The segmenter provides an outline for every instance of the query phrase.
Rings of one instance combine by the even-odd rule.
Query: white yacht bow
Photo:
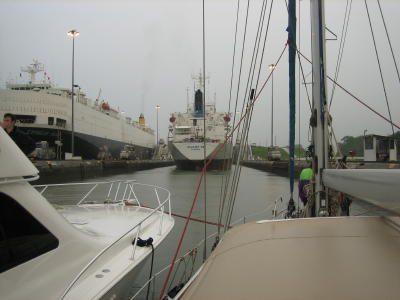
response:
[[[141,272],[148,274],[150,270],[141,270],[144,261],[165,238],[174,226],[174,219],[163,211],[171,211],[170,194],[166,189],[154,186],[140,184],[133,181],[99,182],[69,185],[50,185],[33,187],[28,182],[27,176],[34,179],[38,172],[3,130],[0,130],[0,224],[0,283],[1,297],[5,299],[101,299],[121,299],[125,297],[132,285],[134,278]],[[67,205],[52,205],[43,196],[45,195],[59,202],[75,199],[75,203]],[[157,207],[153,209],[143,207],[143,205]],[[139,243],[140,239],[148,242]]]

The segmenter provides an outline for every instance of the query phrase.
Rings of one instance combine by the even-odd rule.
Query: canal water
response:
[[[289,195],[289,179],[275,174],[243,167],[237,193],[237,199],[233,211],[232,222],[239,223],[262,219],[271,219],[275,200],[283,197],[282,205],[278,206],[278,210],[286,208]],[[187,216],[189,212],[195,193],[196,186],[200,177],[200,171],[182,171],[173,166],[89,179],[80,182],[87,182],[124,180],[133,179],[140,183],[154,185],[168,189],[171,193],[172,212],[179,215]],[[187,279],[201,264],[203,259],[204,243],[200,243],[204,238],[214,234],[217,230],[216,225],[204,225],[204,223],[191,221],[189,225],[178,258],[189,252],[175,267],[176,272],[172,273],[173,282],[168,289],[170,289]],[[221,187],[223,179],[227,179],[223,171],[208,171],[206,177],[206,185],[207,189],[206,202],[204,198],[204,189],[202,185],[193,213],[192,218],[204,219],[204,207],[207,206],[207,221],[217,222],[220,203]],[[171,263],[184,225],[185,219],[176,216],[174,228],[163,244],[156,248],[155,254],[153,276]],[[351,214],[359,214],[368,211],[368,215],[375,215],[383,212],[363,202],[358,202],[352,204]],[[150,270],[150,259],[143,269],[143,274],[132,285],[130,295],[134,295],[140,286],[148,279]],[[166,275],[165,271],[157,275],[154,281],[149,299],[158,299],[160,288]],[[69,189],[63,191],[68,197],[57,197],[47,196],[50,202],[54,204],[66,204],[72,201],[76,201],[73,196],[73,192]],[[206,240],[206,250],[208,255],[215,240],[215,235]],[[296,207],[298,202],[297,181],[294,192]],[[144,299],[146,294],[145,288],[137,299]]]

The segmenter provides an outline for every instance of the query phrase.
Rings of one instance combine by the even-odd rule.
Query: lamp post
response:
[[[273,142],[273,111],[274,105],[273,107],[274,101],[274,89],[273,91],[274,85],[274,72],[276,68],[276,65],[274,64],[270,64],[269,67],[272,73],[272,76],[271,81],[272,79],[271,86],[271,147],[272,147],[274,143]]]
[[[157,149],[158,151],[159,143],[159,136],[158,121],[158,112],[160,108],[160,106],[158,105],[154,108],[156,108],[157,116],[157,121],[156,125],[157,129],[157,136],[156,134],[157,138]]]
[[[74,29],[67,32],[68,36],[72,37],[72,80],[71,99],[72,106],[71,125],[71,152],[72,158],[74,155],[74,40],[79,34],[80,33],[76,30]]]

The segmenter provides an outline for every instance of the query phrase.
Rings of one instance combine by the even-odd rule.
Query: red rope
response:
[[[396,124],[391,121],[381,114],[371,107],[365,103],[342,86],[337,82],[332,79],[331,77],[327,76],[327,78],[331,80],[333,82],[344,91],[360,103],[382,118],[397,128],[400,129],[400,127]]]
[[[219,226],[220,227],[224,227],[224,225],[219,223],[209,221],[197,218],[195,218],[191,217],[190,220],[211,225]],[[166,211],[164,211],[165,214],[169,214],[169,213],[173,216],[174,216],[186,219],[189,217],[179,214]],[[125,202],[125,205],[130,206],[138,206],[140,205],[127,202]],[[152,209],[154,209],[155,208],[147,206],[141,205],[139,206],[141,207]]]
[[[184,236],[187,230],[188,224],[190,220],[193,212],[194,206],[198,197],[199,190],[206,170],[209,165],[215,158],[218,153],[224,148],[228,141],[232,138],[234,133],[237,129],[243,120],[247,115],[250,111],[250,107],[257,101],[259,96],[261,92],[265,87],[275,69],[272,69],[269,75],[252,102],[246,111],[240,119],[235,127],[231,131],[224,141],[217,149],[212,155],[203,168],[202,168],[200,176],[190,210],[183,229],[176,251],[173,258],[166,278],[163,284],[162,290],[161,290],[159,299],[162,300],[165,292],[166,287],[170,278],[176,260],[183,241]],[[277,66],[281,58],[287,47],[287,42],[282,51],[275,64]]]

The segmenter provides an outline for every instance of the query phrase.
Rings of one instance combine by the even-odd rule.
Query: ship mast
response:
[[[38,62],[38,60],[33,60],[33,63],[26,67],[22,67],[21,70],[23,72],[29,73],[31,78],[29,83],[31,84],[35,83],[35,75],[36,73],[44,71],[44,68],[42,63]]]
[[[207,82],[209,85],[208,79],[209,81],[209,76],[205,76],[203,81],[203,76],[201,72],[201,70],[198,75],[192,75],[192,79],[194,80],[194,89],[200,89],[204,94],[204,89],[205,81],[207,78]]]

